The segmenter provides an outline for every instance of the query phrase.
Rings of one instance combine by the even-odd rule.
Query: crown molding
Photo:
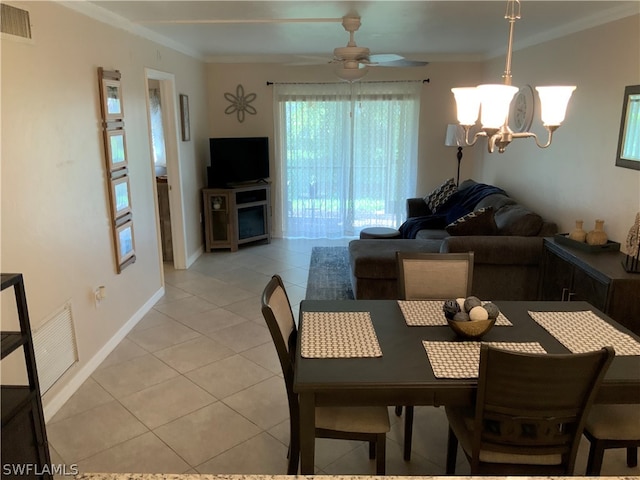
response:
[[[605,11],[567,23],[561,26],[541,32],[523,39],[514,41],[513,51],[514,51],[537,45],[553,40],[567,36],[571,34],[599,26],[631,16],[640,14],[640,3],[632,2],[629,4],[613,7]],[[486,59],[491,59],[505,55],[505,47],[499,50],[495,50],[488,54]],[[518,36],[516,23],[516,37]],[[525,16],[522,21],[527,21]]]
[[[194,58],[201,61],[205,60],[201,53],[185,46],[138,24],[132,22],[105,9],[84,0],[55,0],[57,3],[88,17],[116,28],[123,30],[132,34],[146,39]]]

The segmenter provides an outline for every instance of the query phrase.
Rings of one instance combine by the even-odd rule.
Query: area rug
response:
[[[350,299],[354,298],[350,280],[350,269],[348,252],[348,248],[343,246],[337,247],[313,247],[311,256],[307,286],[306,299],[321,300]]]

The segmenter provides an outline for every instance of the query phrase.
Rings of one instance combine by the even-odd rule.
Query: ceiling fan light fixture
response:
[[[345,68],[345,66],[341,66],[337,68],[336,67],[335,72],[336,76],[341,79],[349,82],[353,82],[358,80],[365,76],[368,72],[368,67],[364,66],[360,66],[359,68]]]
[[[405,67],[420,67],[425,65],[429,62],[410,61],[399,55],[395,54],[387,54],[371,55],[369,48],[356,46],[354,35],[361,25],[360,17],[352,15],[343,17],[342,25],[349,34],[349,40],[346,46],[335,48],[332,63],[341,65],[335,71],[336,75],[341,79],[351,82],[358,80],[367,74],[369,66]]]

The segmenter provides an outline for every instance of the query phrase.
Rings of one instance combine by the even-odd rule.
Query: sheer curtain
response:
[[[159,89],[155,88],[149,88],[149,95],[150,111],[151,125],[152,147],[155,166],[156,166],[156,171],[163,170],[166,172],[166,157],[162,117],[162,112]]]
[[[276,173],[281,187],[276,202],[281,233],[284,238],[334,238],[357,235],[365,226],[399,226],[404,218],[406,198],[414,194],[417,162],[418,124],[421,82],[365,82],[350,84],[276,84],[274,92]]]

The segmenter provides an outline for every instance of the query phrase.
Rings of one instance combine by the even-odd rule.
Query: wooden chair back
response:
[[[297,330],[289,299],[282,280],[280,276],[274,275],[264,289],[261,302],[262,304],[262,314],[265,319],[276,349],[282,369],[288,393],[293,394],[293,384],[295,352],[297,335]],[[297,395],[295,402],[297,404]]]
[[[399,295],[402,300],[442,300],[469,296],[471,292],[474,257],[473,252],[461,253],[431,253],[409,252],[396,252],[398,275]]]
[[[481,473],[483,462],[490,461],[488,470],[498,474],[500,461],[511,463],[505,466],[505,473],[521,472],[512,465],[522,459],[523,473],[542,471],[535,463],[549,465],[549,474],[572,475],[580,438],[583,432],[585,420],[606,371],[614,356],[614,351],[610,346],[594,352],[562,355],[516,353],[492,347],[485,344],[481,348],[478,384],[470,463],[472,474]]]

